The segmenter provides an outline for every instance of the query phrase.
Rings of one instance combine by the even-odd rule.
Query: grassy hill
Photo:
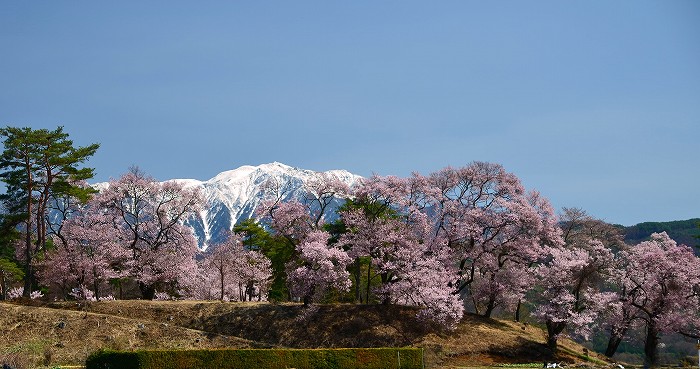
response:
[[[448,332],[435,330],[415,320],[415,309],[408,307],[373,305],[320,305],[316,310],[307,310],[297,304],[233,303],[185,301],[169,302],[128,300],[97,302],[86,304],[72,302],[48,304],[44,306],[28,306],[0,303],[0,361],[8,361],[21,368],[60,365],[81,365],[89,353],[101,348],[126,350],[145,348],[206,348],[227,347],[242,348],[289,347],[293,348],[414,346],[424,348],[428,368],[446,368],[553,361],[582,362],[586,357],[583,347],[569,340],[562,340],[561,350],[554,358],[545,346],[545,334],[540,328],[524,324],[467,315],[455,331]]]

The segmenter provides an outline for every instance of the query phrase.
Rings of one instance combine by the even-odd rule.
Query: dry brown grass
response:
[[[102,348],[122,350],[157,348],[202,348],[225,347],[253,347],[252,343],[242,339],[223,336],[186,328],[168,322],[167,318],[162,321],[152,319],[152,316],[138,314],[138,311],[122,310],[124,314],[102,314],[85,311],[59,310],[43,307],[22,306],[0,303],[0,358],[15,362],[14,366],[29,367],[56,365],[82,365],[90,353]]]
[[[90,353],[102,348],[125,350],[154,348],[283,347],[306,348],[329,347],[381,347],[412,346],[425,348],[426,364],[430,367],[456,368],[512,363],[540,362],[547,360],[579,362],[583,348],[565,339],[559,357],[552,357],[544,345],[544,333],[538,328],[517,323],[468,315],[454,332],[439,332],[415,320],[416,308],[379,305],[320,305],[313,311],[305,310],[300,304],[230,303],[192,301],[175,302],[124,300],[78,304],[74,302],[52,303],[37,307],[0,303],[0,360],[14,360],[16,366],[24,368],[46,365],[81,365]]]

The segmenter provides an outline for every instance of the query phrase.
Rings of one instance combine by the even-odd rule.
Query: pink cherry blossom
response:
[[[318,300],[331,288],[341,291],[348,291],[351,284],[347,267],[352,260],[345,251],[335,245],[328,245],[329,233],[322,231],[313,231],[297,246],[298,260],[290,262],[287,267],[288,281],[292,295],[300,298],[307,304]]]
[[[137,281],[144,298],[152,299],[156,290],[168,290],[173,293],[188,293],[194,282],[193,278],[197,275],[197,265],[194,257],[198,250],[196,240],[191,229],[182,223],[199,210],[203,202],[200,192],[194,189],[189,189],[176,182],[160,183],[136,169],[109,183],[109,187],[96,196],[97,208],[105,210],[115,226],[120,232],[119,240],[130,253],[132,262],[128,274]]]

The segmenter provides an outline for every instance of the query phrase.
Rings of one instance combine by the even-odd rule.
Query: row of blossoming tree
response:
[[[476,162],[462,168],[447,168],[426,176],[415,174],[408,178],[372,176],[351,189],[337,179],[322,175],[308,184],[309,197],[301,201],[282,202],[284,188],[277,183],[269,185],[272,195],[261,211],[261,221],[294,248],[293,259],[285,266],[291,293],[308,303],[322,299],[330,289],[353,292],[354,302],[416,305],[422,307],[419,317],[452,328],[461,318],[465,309],[489,317],[496,311],[503,313],[512,312],[519,321],[523,306],[527,306],[532,317],[546,324],[549,346],[556,350],[558,338],[565,332],[588,336],[593,328],[608,332],[609,342],[606,354],[611,357],[633,327],[644,327],[645,356],[650,363],[656,362],[660,335],[673,332],[697,338],[700,326],[700,261],[689,247],[678,245],[665,233],[653,234],[649,240],[635,246],[625,245],[618,228],[595,219],[579,209],[567,209],[557,218],[548,201],[536,192],[526,192],[517,177],[495,164]],[[339,221],[323,225],[323,211],[335,196],[350,198],[339,210]]]
[[[40,157],[36,158],[31,184],[23,182],[22,144],[9,150],[7,141],[2,166],[15,169],[3,178],[10,187],[3,204],[28,204],[28,216],[19,213],[14,257],[25,270],[12,269],[6,258],[1,259],[2,295],[7,295],[6,273],[23,274],[26,298],[39,283],[57,297],[82,299],[141,298],[186,298],[243,301],[274,299],[303,301],[305,305],[328,300],[420,306],[419,318],[442,327],[455,327],[466,310],[480,315],[511,314],[519,321],[524,311],[547,326],[548,345],[556,350],[558,337],[566,333],[586,335],[593,329],[608,331],[609,343],[605,354],[612,356],[625,337],[636,328],[644,327],[646,357],[656,363],[659,337],[670,331],[697,338],[700,325],[700,261],[688,247],[677,244],[664,233],[652,235],[651,239],[631,247],[624,244],[617,229],[576,209],[564,209],[558,219],[548,201],[535,191],[526,192],[517,177],[496,164],[476,162],[461,168],[446,168],[426,176],[417,173],[407,178],[372,176],[351,188],[330,174],[319,174],[305,184],[306,198],[289,200],[290,184],[272,180],[264,185],[264,201],[255,218],[238,224],[220,245],[211,245],[206,253],[199,253],[194,235],[184,222],[201,211],[204,201],[197,189],[174,181],[160,183],[136,168],[105,186],[89,198],[90,187],[83,182],[90,175],[57,159],[55,167],[65,169],[58,186],[50,184]],[[29,132],[4,130],[8,140]],[[75,161],[80,163],[98,147],[93,145],[85,152]],[[330,220],[329,209],[340,202],[344,203]],[[60,130],[45,133],[66,137]]]

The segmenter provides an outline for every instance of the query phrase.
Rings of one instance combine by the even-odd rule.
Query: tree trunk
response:
[[[26,206],[27,213],[25,235],[25,268],[25,275],[23,297],[30,297],[33,282],[33,278],[32,253],[32,244],[31,240],[33,209],[32,194],[34,187],[33,178],[31,170],[31,164],[28,158],[25,161],[27,176],[27,208]]]
[[[360,258],[356,258],[355,263],[355,271],[354,275],[355,281],[355,302],[361,304],[362,304],[361,283],[361,265]]]
[[[4,301],[6,300],[7,286],[6,277],[4,272],[0,271],[0,301]]]
[[[139,288],[141,291],[143,299],[148,300],[153,300],[155,296],[156,290],[155,285],[151,284],[147,285],[141,282],[139,282]]]
[[[493,297],[491,297],[487,305],[486,310],[484,313],[484,315],[485,317],[490,318],[495,308],[495,298]]]
[[[477,315],[481,315],[479,312],[479,306],[472,290],[472,287],[470,283],[468,291],[471,298],[475,314]]]
[[[48,204],[54,183],[55,174],[54,174],[50,164],[45,161],[44,173],[46,182],[42,191],[38,198],[36,218],[37,234],[37,252],[45,250],[47,238],[47,210]]]
[[[365,301],[366,304],[369,304],[370,291],[371,283],[371,259],[370,262],[368,266],[367,279],[367,285]]]
[[[622,340],[622,336],[613,335],[611,334],[608,344],[605,351],[605,356],[609,357],[607,358],[612,358],[612,357],[616,352]]]
[[[658,353],[659,333],[653,321],[647,323],[645,343],[644,350],[645,354],[645,358],[644,365],[645,368],[656,367],[658,363]]]
[[[523,301],[519,300],[518,301],[515,313],[515,320],[516,322],[520,322],[521,320],[521,310],[522,302]]]
[[[554,354],[557,350],[558,346],[558,337],[562,333],[566,326],[566,322],[555,322],[548,320],[546,324],[547,328],[547,346]]]
[[[100,296],[99,283],[97,279],[94,279],[93,285],[94,291],[94,296],[97,301],[100,301]]]
[[[224,275],[223,271],[220,270],[220,276],[219,274],[220,280],[220,295],[219,299],[222,301],[224,301],[224,287],[225,289],[224,280]]]
[[[316,287],[314,286],[312,286],[310,291],[305,295],[303,297],[303,306],[305,307],[309,306],[313,303]]]
[[[255,287],[253,281],[247,281],[246,286],[246,293],[247,301],[253,301],[253,299],[255,296]]]
[[[37,253],[45,249],[46,245],[46,224],[45,217],[46,211],[47,191],[49,185],[47,183],[47,189],[42,192],[38,199],[36,209],[36,218],[35,222],[36,230],[36,247],[35,249]]]
[[[26,221],[27,227],[25,239],[25,261],[24,265],[25,273],[24,286],[23,297],[30,297],[31,291],[33,284],[33,278],[34,270],[33,268],[31,235],[30,230],[31,225],[31,221]],[[28,217],[31,218],[31,215]]]

